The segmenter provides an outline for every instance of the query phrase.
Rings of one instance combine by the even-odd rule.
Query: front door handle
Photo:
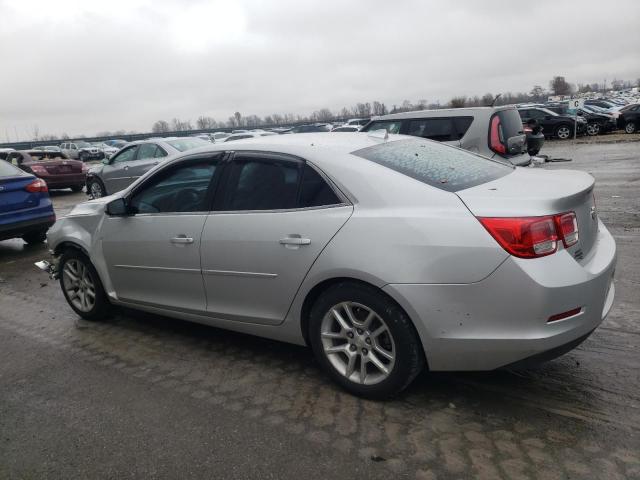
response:
[[[178,236],[170,239],[170,242],[174,244],[190,244],[194,243],[194,239],[190,237],[186,237],[186,235],[180,235]]]
[[[293,235],[286,237],[279,240],[279,243],[286,246],[288,245],[293,246],[298,246],[307,245],[311,244],[311,240],[307,238],[303,238],[298,235]]]

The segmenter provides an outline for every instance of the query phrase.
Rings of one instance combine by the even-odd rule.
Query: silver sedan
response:
[[[293,343],[310,345],[327,374],[348,391],[371,398],[387,397],[404,389],[426,365],[431,371],[488,370],[552,358],[576,346],[598,326],[610,310],[614,295],[615,242],[597,215],[593,197],[594,179],[587,173],[514,167],[428,140],[373,132],[263,137],[194,150],[167,161],[115,195],[81,204],[52,227],[47,238],[55,256],[51,269],[59,278],[63,293],[74,312],[87,319],[105,319],[114,304]]]

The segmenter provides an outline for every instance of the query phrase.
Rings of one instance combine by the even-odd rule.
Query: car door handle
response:
[[[194,239],[190,237],[186,237],[185,235],[180,235],[178,236],[170,239],[170,242],[176,244],[190,244],[194,243]]]
[[[303,238],[299,236],[288,236],[290,237],[286,237],[279,240],[279,243],[283,245],[289,245],[296,246],[307,245],[311,244],[311,240],[307,238]]]

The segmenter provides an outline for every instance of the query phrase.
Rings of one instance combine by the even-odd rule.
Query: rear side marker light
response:
[[[36,179],[24,187],[26,191],[31,193],[44,192],[48,192],[48,188],[46,183],[44,180],[40,179]]]
[[[561,313],[553,315],[546,321],[548,322],[552,322],[568,318],[576,315],[581,312],[582,308],[578,307],[568,311]]]
[[[478,217],[479,221],[503,248],[512,255],[521,258],[537,258],[556,253],[558,246],[558,242],[562,241],[565,248],[575,245],[578,241],[578,227],[575,212],[567,212],[561,214],[538,217]]]

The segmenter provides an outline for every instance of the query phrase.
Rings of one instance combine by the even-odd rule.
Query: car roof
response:
[[[397,113],[374,117],[371,121],[379,120],[417,118],[426,117],[448,117],[467,116],[483,112],[489,113],[515,108],[511,105],[505,105],[492,107],[488,106],[484,107],[473,107],[457,108],[428,110],[421,110]]]

